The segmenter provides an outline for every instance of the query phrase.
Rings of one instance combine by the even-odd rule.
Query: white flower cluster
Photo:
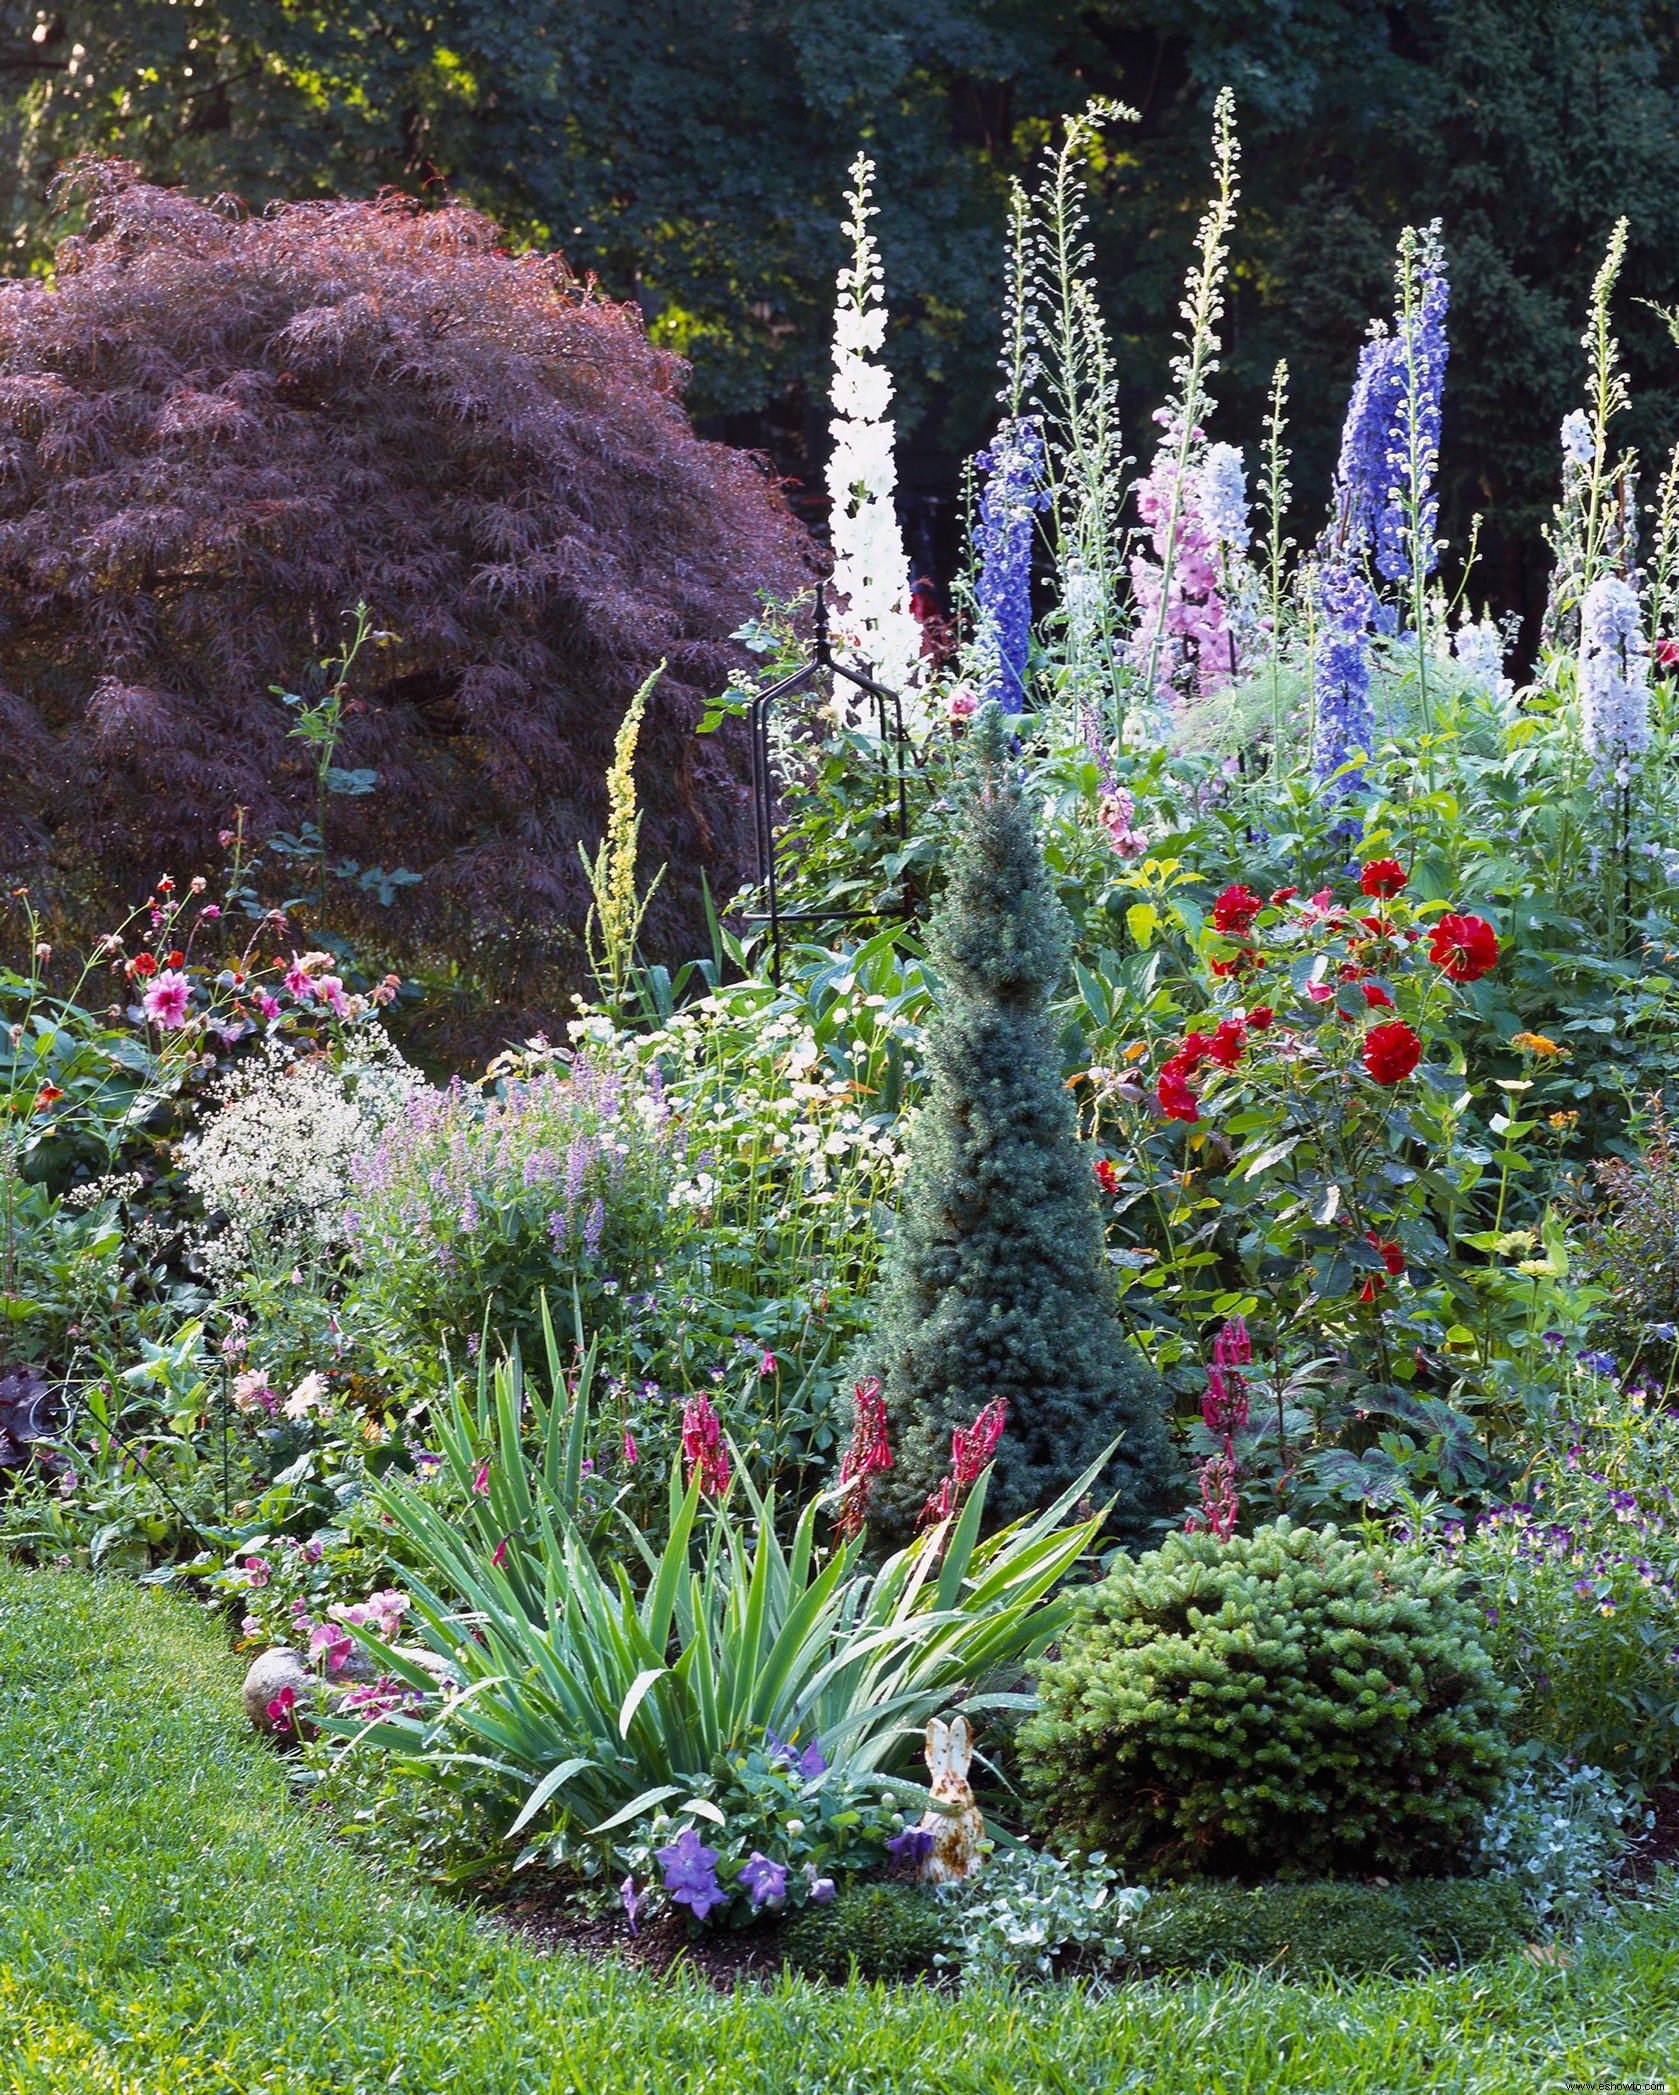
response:
[[[920,661],[921,629],[909,605],[909,569],[893,498],[896,483],[891,373],[877,359],[884,346],[887,316],[881,288],[883,274],[867,220],[876,213],[869,196],[874,164],[860,153],[852,168],[851,217],[843,228],[853,242],[852,262],[838,275],[831,399],[837,414],[831,424],[834,447],[827,466],[836,625],[851,664],[906,697],[905,726],[922,724],[907,695]],[[836,692],[836,712],[849,713],[848,703]]]
[[[1454,635],[1452,641],[1453,653],[1473,686],[1501,701],[1507,700],[1513,693],[1513,681],[1504,674],[1504,639],[1492,618],[1484,617],[1477,623],[1465,622]]]
[[[248,1267],[257,1250],[291,1259],[330,1255],[344,1247],[344,1216],[351,1160],[402,1102],[417,1077],[380,1031],[357,1045],[371,1059],[352,1068],[334,1069],[319,1061],[290,1061],[276,1042],[236,1073],[224,1093],[224,1102],[201,1136],[187,1146],[187,1179],[216,1226],[200,1247],[201,1260],[210,1277],[224,1286]]]
[[[1615,575],[1601,576],[1587,591],[1582,608],[1579,683],[1582,736],[1589,754],[1614,768],[1615,783],[1626,784],[1628,760],[1644,754],[1651,741],[1648,650],[1637,591]]]
[[[1240,448],[1226,443],[1214,443],[1207,446],[1199,474],[1201,516],[1216,544],[1238,556],[1246,554],[1250,540],[1245,469]]]

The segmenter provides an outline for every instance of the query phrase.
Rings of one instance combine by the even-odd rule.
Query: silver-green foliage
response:
[[[1027,1849],[994,1854],[983,1870],[954,1895],[948,1928],[949,1956],[938,1961],[959,1965],[965,1982],[1051,1976],[1057,1955],[1076,1951],[1113,1963],[1125,1953],[1139,1913],[1150,1895],[1140,1887],[1120,1887],[1099,1851],[1080,1864]]]

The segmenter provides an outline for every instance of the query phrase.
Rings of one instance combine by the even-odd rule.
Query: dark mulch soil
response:
[[[1654,1814],[1654,1826],[1641,1832],[1622,1863],[1621,1877],[1629,1889],[1647,1883],[1662,1865],[1679,1866],[1679,1783],[1658,1785],[1648,1807]]]
[[[780,1975],[783,1959],[774,1946],[774,1931],[755,1933],[721,1931],[690,1941],[686,1916],[668,1912],[643,1924],[633,1938],[621,1913],[592,1918],[562,1893],[528,1896],[523,1886],[506,1902],[486,1909],[486,1918],[541,1954],[563,1949],[593,1957],[619,1956],[632,1967],[660,1976],[681,1959],[721,1992],[732,1992],[738,1985],[772,1981]]]

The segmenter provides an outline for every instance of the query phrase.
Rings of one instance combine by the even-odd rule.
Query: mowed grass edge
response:
[[[238,1669],[212,1625],[184,1603],[125,1583],[0,1566],[0,2087],[36,2095],[372,2095],[375,2090],[473,2095],[886,2090],[945,2095],[1136,2090],[1161,2095],[1401,2095],[1410,2090],[1507,2090],[1536,2095],[1635,2079],[1661,2088],[1679,2052],[1679,1915],[1670,1908],[1603,1931],[1565,1968],[1512,1959],[1418,1982],[1287,1985],[1260,1976],[955,1998],[920,1988],[825,1988],[797,1979],[724,1997],[685,1974],[659,1982],[614,1965],[530,1954],[457,1905],[378,1871],[334,1843],[289,1798],[282,1768],[238,1718]]]

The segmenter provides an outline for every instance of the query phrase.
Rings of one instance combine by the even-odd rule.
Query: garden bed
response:
[[[1420,1979],[1284,1984],[1256,1974],[1129,1985],[1101,1998],[1062,1987],[1017,2004],[921,1986],[821,1988],[793,1978],[724,1994],[684,1966],[665,1975],[528,1947],[327,1841],[288,1798],[281,1764],[234,1721],[238,1677],[213,1626],[180,1603],[110,1582],[0,1567],[0,1969],[0,2033],[19,2095],[174,2095],[266,2085],[303,2095],[395,2089],[401,2095],[454,2094],[778,2095],[790,2086],[892,2090],[894,2095],[989,2095],[1001,2088],[1145,2087],[1154,2095],[1264,2089],[1267,2095],[1416,2095],[1448,2085],[1469,2095],[1526,2095],[1609,2077],[1647,2080],[1664,2072],[1679,1999],[1679,1918],[1671,1907],[1635,1911],[1585,1940],[1572,1966],[1539,1968],[1521,1957]]]

